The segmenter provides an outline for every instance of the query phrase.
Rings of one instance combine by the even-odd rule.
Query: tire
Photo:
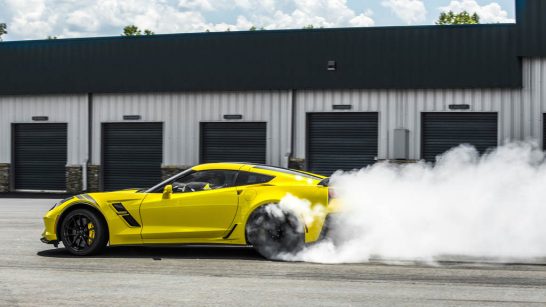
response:
[[[63,220],[61,226],[61,239],[66,249],[74,255],[81,256],[86,256],[99,253],[106,247],[108,240],[107,228],[103,218],[93,211],[86,209],[77,209],[70,212]]]
[[[284,254],[295,254],[303,249],[305,243],[304,226],[297,217],[289,213],[283,212],[278,204],[270,204],[259,208],[251,214],[246,225],[246,232],[247,242],[252,245],[261,255],[268,259],[276,260],[280,260]]]

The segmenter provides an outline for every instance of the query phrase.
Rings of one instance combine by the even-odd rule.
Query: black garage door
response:
[[[104,190],[109,191],[130,188],[141,188],[150,187],[158,183],[161,179],[161,171],[163,140],[163,128],[162,123],[105,123],[103,126],[103,154],[102,158],[103,176],[103,186]]]
[[[200,159],[202,163],[215,162],[241,162],[266,163],[267,126],[265,122],[240,122],[238,123],[202,122],[200,129],[201,140],[200,149]]]
[[[543,149],[546,150],[546,113],[544,114],[543,115]]]
[[[14,185],[16,190],[39,190],[62,191],[66,190],[66,182],[67,146],[67,124],[13,124],[13,145]]]
[[[487,149],[496,147],[498,143],[497,135],[498,131],[497,113],[422,113],[422,158],[428,161],[434,161],[436,156],[445,152],[448,150],[461,144],[470,144],[476,147],[480,153],[484,153]]]
[[[374,163],[378,152],[378,113],[367,112],[365,113],[309,113],[307,116],[307,160],[308,170],[320,174],[329,175],[338,170],[347,170],[358,169]]]

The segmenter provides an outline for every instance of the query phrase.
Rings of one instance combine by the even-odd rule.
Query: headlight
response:
[[[54,204],[52,208],[49,211],[53,210],[55,208],[60,205],[61,205],[66,202],[72,199],[73,197],[74,196],[67,198],[60,201]]]

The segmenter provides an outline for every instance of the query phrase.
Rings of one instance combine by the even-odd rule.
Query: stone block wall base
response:
[[[10,191],[10,164],[0,163],[0,193],[6,193]]]
[[[82,166],[77,165],[75,166],[67,166],[66,169],[66,185],[67,193],[72,194],[77,194],[82,192],[83,190],[83,177]]]
[[[100,173],[101,169],[99,165],[88,165],[87,168],[87,178],[88,192],[96,192],[100,191]]]
[[[162,180],[165,180],[177,174],[190,168],[191,167],[185,166],[172,166],[168,165],[170,166],[162,166],[161,170],[162,172]]]

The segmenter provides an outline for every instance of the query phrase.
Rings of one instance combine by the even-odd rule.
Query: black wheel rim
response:
[[[79,214],[71,217],[66,221],[63,232],[65,240],[68,246],[67,247],[72,249],[76,251],[83,251],[91,247],[94,243],[96,234],[95,225],[91,219],[87,216]]]

